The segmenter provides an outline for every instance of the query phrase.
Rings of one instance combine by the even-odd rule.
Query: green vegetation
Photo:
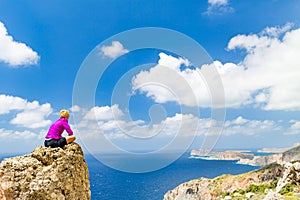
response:
[[[252,184],[250,185],[245,189],[240,189],[236,190],[231,193],[227,192],[224,192],[220,195],[223,199],[226,196],[230,196],[234,198],[232,199],[243,199],[247,193],[251,192],[257,194],[264,194],[267,188],[268,189],[275,189],[277,185],[278,180],[273,180],[275,181],[270,182],[270,184],[266,184],[256,185]]]
[[[231,194],[228,192],[224,192],[221,194],[222,198],[225,198],[225,196],[229,196]]]
[[[266,189],[275,189],[277,184],[278,180],[275,180],[273,181],[269,184],[256,185],[252,184],[247,188],[246,187],[245,191],[238,191],[241,193],[239,194],[251,192],[254,193],[264,193]]]
[[[293,192],[295,187],[295,185],[293,185],[289,183],[287,184],[278,192],[282,195],[287,194]]]

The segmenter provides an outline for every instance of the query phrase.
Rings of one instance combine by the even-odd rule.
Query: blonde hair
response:
[[[69,114],[68,110],[61,110],[60,113],[60,118],[69,118],[70,115]]]

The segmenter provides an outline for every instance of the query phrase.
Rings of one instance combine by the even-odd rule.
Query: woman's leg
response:
[[[76,139],[76,136],[72,135],[73,136],[67,136],[66,139],[66,143],[68,144],[72,142]]]

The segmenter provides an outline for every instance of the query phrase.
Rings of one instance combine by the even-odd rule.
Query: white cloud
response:
[[[23,66],[26,65],[35,65],[38,63],[39,59],[39,55],[28,46],[24,43],[14,41],[13,37],[9,35],[4,24],[0,21],[0,61],[4,62],[13,67],[17,67],[21,65]]]
[[[11,125],[12,124],[19,125],[28,128],[38,128],[48,126],[51,122],[52,121],[45,119],[52,113],[52,109],[50,104],[48,103],[42,104],[40,105],[38,101],[29,102],[26,100],[19,97],[10,96],[1,94],[3,95],[0,95],[0,114],[7,114],[11,112],[12,111],[16,111],[18,112],[14,118],[10,120]]]
[[[71,112],[80,112],[81,111],[81,107],[77,106],[79,105],[75,105],[70,108]]]
[[[0,114],[7,114],[12,110],[21,110],[25,108],[28,102],[26,100],[19,97],[18,97],[3,95],[4,94],[0,95]]]
[[[207,106],[211,105],[210,104],[210,95],[206,87],[205,81],[201,78],[201,70],[198,68],[194,70],[189,68],[182,70],[179,68],[183,65],[187,66],[190,64],[186,59],[173,57],[164,53],[160,53],[159,56],[160,58],[158,62],[159,64],[155,66],[148,71],[142,71],[138,74],[132,79],[132,89],[135,93],[138,90],[143,93],[152,98],[155,102],[160,103],[164,103],[168,102],[175,101],[183,105],[192,106],[197,106],[198,102]]]
[[[157,135],[160,137],[174,137],[178,132],[180,128],[184,130],[181,134],[181,136],[185,136],[195,134],[195,124],[201,124],[201,135],[207,129],[203,128],[211,124],[206,121],[211,120],[209,119],[200,121],[197,117],[189,114],[177,114],[173,116],[167,118],[158,123],[148,126],[148,124],[142,120],[130,121],[120,119],[116,119],[111,116],[107,111],[113,109],[113,107],[105,106],[103,107],[95,107],[90,110],[83,118],[77,126],[78,129],[85,133],[83,137],[96,138],[98,134],[103,134],[110,139],[118,139],[120,138],[127,139],[131,138],[129,136],[137,138],[150,138]],[[91,112],[95,112],[96,109],[98,116],[103,116],[106,114],[110,115],[110,117],[99,117],[96,122],[94,116],[93,118]],[[118,105],[113,105],[116,107]]]
[[[267,133],[273,133],[277,132],[277,133],[282,130],[282,127],[278,125],[275,121],[269,120],[252,120],[246,119],[241,116],[240,116],[233,120],[228,120],[225,122],[223,130],[222,135],[235,135],[239,134],[244,135],[257,135]]]
[[[99,134],[103,134],[108,138],[112,140],[117,139],[131,139],[131,137],[143,139],[149,139],[153,137],[164,138],[169,138],[191,136],[196,136],[194,135],[203,136],[209,134],[213,136],[220,133],[213,132],[211,129],[215,124],[214,120],[207,118],[202,119],[191,114],[177,114],[167,117],[161,121],[150,126],[145,122],[141,120],[131,121],[119,119],[115,119],[111,117],[98,119],[96,124],[95,118],[87,117],[87,115],[80,120],[76,128],[83,134],[79,135],[86,140],[99,138]],[[232,120],[228,120],[224,122],[223,132],[221,134],[226,136],[233,135],[256,135],[268,133],[282,133],[283,127],[276,122],[271,120],[254,120],[246,119],[240,116]],[[97,112],[107,113],[107,109],[112,109],[108,106],[103,107],[94,107],[98,110]],[[95,110],[93,107],[89,112]]]
[[[28,103],[26,108],[21,112],[16,115],[16,117],[11,120],[11,124],[21,125],[21,126],[29,128],[39,128],[47,126],[51,124],[51,120],[46,120],[45,118],[49,116],[52,112],[52,109],[49,103],[44,104],[40,105],[37,101],[33,101],[35,102]]]
[[[290,24],[283,27],[276,27],[280,30],[271,27],[269,33],[271,36],[264,34],[237,35],[230,40],[227,48],[230,50],[239,49],[245,49],[247,53],[243,61],[237,64],[233,63],[222,63],[219,61],[215,61],[211,64],[198,66],[194,69],[186,68],[180,71],[180,65],[187,64],[182,58],[175,58],[161,53],[159,63],[148,71],[142,71],[132,79],[132,87],[133,91],[139,90],[158,103],[164,103],[172,101],[179,103],[181,105],[207,107],[211,106],[211,100],[209,91],[205,83],[200,74],[209,74],[209,69],[215,67],[219,73],[224,87],[226,103],[226,107],[241,107],[246,105],[250,105],[267,110],[300,110],[300,86],[299,82],[300,72],[300,61],[299,57],[300,41],[300,29],[291,30],[283,34],[284,30],[289,30]],[[274,37],[274,35],[279,35],[283,33],[282,39]],[[193,100],[196,95],[197,103]],[[160,65],[162,62],[165,66]]]
[[[37,138],[38,135],[32,132],[27,130],[23,131],[6,130],[6,129],[1,128],[0,131],[0,139],[6,139],[4,140],[15,139],[24,140]]]
[[[228,4],[228,0],[208,0],[208,3],[213,6],[220,5],[227,5]]]
[[[222,76],[225,89],[232,88],[226,93],[231,94],[235,90],[242,92],[245,94],[243,102],[249,99],[250,103],[257,102],[255,103],[260,103],[262,108],[268,110],[300,110],[300,85],[298,80],[300,76],[300,61],[298,53],[300,48],[300,29],[292,30],[285,33],[282,39],[274,37],[284,30],[289,30],[289,24],[286,28],[278,28],[281,30],[272,29],[272,36],[246,35],[239,35],[231,39],[228,45],[228,49],[232,50],[238,48],[246,49],[248,53],[242,62],[234,67],[224,76]],[[239,103],[241,106],[242,102]]]
[[[119,109],[118,105],[113,105],[112,107],[108,106],[104,106],[100,107],[97,106],[92,108],[85,116],[84,119],[89,120],[104,120],[104,121],[116,119],[120,118],[123,114],[123,112]]]
[[[209,5],[206,11],[206,12],[202,13],[205,15],[222,15],[226,13],[230,13],[234,12],[234,9],[231,7],[227,5],[229,4],[228,0],[208,0],[208,3]]]
[[[118,41],[113,41],[111,46],[106,46],[104,45],[100,48],[101,52],[103,55],[113,59],[126,53],[129,52],[128,50],[124,48],[122,44]]]
[[[282,26],[270,27],[266,27],[261,33],[261,35],[266,35],[272,37],[277,37],[281,36],[281,34],[285,33],[290,30],[291,30],[292,26],[293,28],[293,23],[289,23],[285,24],[285,25],[281,27]]]
[[[292,135],[296,134],[300,134],[300,121],[295,120],[291,120],[290,122],[291,124],[286,133],[286,134],[290,134]]]

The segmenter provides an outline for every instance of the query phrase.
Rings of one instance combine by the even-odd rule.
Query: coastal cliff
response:
[[[249,159],[253,159],[254,157],[254,155],[253,154],[249,154],[235,151],[225,151],[223,152],[218,152],[217,154],[213,155],[210,156],[211,159],[218,160],[234,160]]]
[[[66,145],[64,149],[60,148],[54,148],[38,147],[29,154],[27,155],[4,159],[0,165],[0,199],[3,200],[75,200],[89,200],[91,195],[90,188],[90,184],[88,174],[88,168],[84,158],[83,152],[80,146],[76,143],[71,143],[73,144]]]
[[[295,161],[300,160],[300,146],[297,146],[284,152],[268,156],[255,156],[251,159],[245,158],[247,159],[241,159],[237,162],[240,164],[246,164],[258,166],[264,166],[273,163],[283,164],[287,162],[291,162]]]
[[[300,199],[300,162],[295,162],[291,163],[286,163],[285,165],[273,164],[267,166],[261,169],[238,175],[223,175],[213,179],[201,178],[184,183],[169,191],[164,196],[164,200],[210,200],[217,199],[215,200],[246,199],[274,200],[293,199]]]
[[[250,153],[244,153],[248,151],[234,151],[212,152],[208,152],[204,150],[192,150],[190,155],[195,157],[199,157],[204,159],[215,160],[233,160],[237,161],[238,164],[244,164],[256,166],[264,166],[268,165],[272,163],[285,164],[283,163],[290,162],[300,160],[300,146],[297,142],[293,147],[289,149],[287,148],[273,148],[272,151],[280,152],[282,153],[278,153],[267,156],[254,156],[254,154]],[[272,149],[268,149],[264,149],[259,152],[267,152],[271,150]]]
[[[192,150],[190,154],[192,156],[196,157],[200,157],[204,159],[215,160],[234,160],[238,161],[242,159],[249,160],[253,159],[254,157],[254,155],[249,153],[245,153],[244,151],[231,151],[231,150],[220,152],[208,152],[204,150]]]

